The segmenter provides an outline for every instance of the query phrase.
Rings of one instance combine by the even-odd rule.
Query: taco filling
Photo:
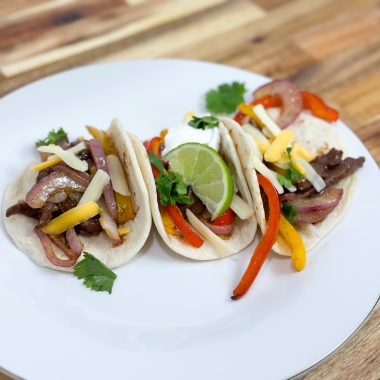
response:
[[[295,269],[299,271],[303,269],[306,263],[306,251],[315,246],[338,222],[347,208],[355,182],[353,174],[364,165],[365,157],[353,158],[348,156],[344,144],[333,123],[339,118],[338,112],[327,105],[315,94],[300,91],[295,84],[284,80],[277,80],[258,88],[253,94],[254,100],[249,103],[241,103],[234,119],[222,119],[237,145],[239,155],[250,189],[255,200],[258,222],[263,232],[263,236],[244,276],[234,291],[233,299],[238,299],[248,290],[272,248],[277,253],[291,256]]]
[[[217,258],[239,251],[242,247],[237,248],[236,240],[232,247],[229,243],[241,228],[241,224],[253,218],[254,212],[252,200],[231,138],[220,121],[215,116],[208,116],[199,117],[188,113],[182,125],[161,132],[160,136],[155,137],[144,143],[149,158],[154,179],[159,214],[164,230],[169,237],[176,238],[186,246],[202,250],[206,241],[219,254],[210,254],[207,259]],[[256,229],[255,224],[247,235],[239,244],[248,245],[252,240]]]
[[[63,129],[50,132],[47,138],[36,143],[36,148],[40,155],[41,162],[28,170],[38,174],[22,201],[12,205],[6,211],[6,218],[21,214],[35,220],[34,231],[48,260],[53,266],[67,268],[73,267],[81,255],[84,248],[83,237],[94,237],[104,233],[113,247],[122,245],[129,230],[126,223],[135,219],[136,213],[128,182],[128,175],[125,171],[124,165],[111,137],[108,133],[93,127],[86,127],[93,138],[89,140],[82,138],[70,142],[66,133]]]

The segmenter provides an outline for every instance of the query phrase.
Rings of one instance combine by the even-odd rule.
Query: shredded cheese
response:
[[[230,207],[237,215],[240,219],[244,220],[249,218],[253,215],[254,211],[252,207],[244,200],[240,197],[234,193],[233,198]]]
[[[100,197],[105,187],[109,182],[110,178],[108,174],[100,168],[95,174],[90,183],[86,189],[78,204],[79,205],[92,201],[96,202]]]
[[[284,190],[282,186],[279,182],[277,178],[277,173],[273,171],[266,167],[264,163],[263,163],[254,156],[252,156],[252,162],[255,170],[270,180],[273,185],[276,189],[279,194],[285,193],[284,192]]]
[[[214,247],[217,252],[223,252],[227,254],[233,253],[232,248],[222,239],[214,233],[204,224],[192,213],[190,209],[186,209],[186,214],[189,221],[193,228],[206,240]]]
[[[266,151],[264,157],[265,161],[270,162],[276,162],[280,160],[285,150],[294,138],[294,131],[290,130],[284,130],[278,135],[270,145]]]
[[[269,147],[270,143],[267,137],[261,132],[256,128],[249,124],[244,124],[242,127],[244,131],[252,137],[256,142],[258,147],[262,154],[264,154],[268,147]]]
[[[114,190],[120,194],[124,196],[130,196],[130,190],[129,190],[125,175],[119,159],[116,155],[111,154],[106,156],[106,159],[112,185]]]
[[[320,192],[327,186],[322,178],[308,162],[304,159],[300,157],[298,159],[303,167],[305,168],[305,172],[304,175],[307,180],[311,183],[317,192]]]
[[[119,229],[118,227],[118,232],[120,236],[121,236],[125,235],[129,233],[129,229],[126,227],[120,227]]]
[[[281,133],[281,129],[279,127],[271,118],[266,111],[263,105],[259,104],[255,106],[240,105],[240,111],[245,114],[249,113],[248,115],[262,128],[267,128],[271,132],[273,136],[277,136]]]
[[[32,167],[31,169],[35,171],[40,171],[52,166],[59,164],[59,163],[63,160],[54,154],[48,157],[47,161],[43,162]],[[86,146],[84,142],[78,144],[71,148],[67,149],[67,151],[76,154],[85,149],[86,149]]]
[[[80,160],[74,153],[68,150],[64,150],[59,146],[52,144],[51,145],[45,146],[41,146],[36,149],[41,152],[56,154],[55,155],[57,156],[69,166],[76,170],[83,172],[88,170],[88,163],[85,161]]]
[[[53,219],[45,226],[41,229],[47,234],[54,235],[58,235],[88,219],[89,219],[100,213],[100,208],[96,202],[89,202],[77,206],[69,210],[64,213]]]

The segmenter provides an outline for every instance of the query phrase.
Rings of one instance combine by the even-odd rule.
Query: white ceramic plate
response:
[[[307,268],[302,273],[294,273],[290,260],[272,255],[248,294],[236,303],[230,300],[232,290],[244,271],[252,252],[252,247],[232,257],[215,262],[191,262],[171,253],[153,231],[142,252],[125,266],[116,270],[118,276],[112,295],[88,291],[74,276],[39,267],[13,246],[3,227],[0,260],[0,366],[20,376],[30,379],[174,379],[280,379],[293,375],[319,361],[347,339],[365,318],[375,303],[380,289],[378,223],[380,208],[380,176],[377,166],[363,145],[346,126],[339,122],[339,128],[350,146],[354,156],[365,155],[366,163],[360,172],[352,205],[342,223],[309,255]],[[251,90],[267,80],[262,76],[222,65],[178,60],[151,60],[126,62],[85,67],[50,77],[27,86],[0,100],[0,118],[2,138],[0,183],[2,191],[36,155],[33,145],[36,140],[45,136],[50,129],[62,126],[74,137],[83,133],[85,123],[106,128],[113,117],[119,117],[128,129],[144,139],[178,123],[188,110],[202,111],[205,91],[224,82],[244,81]]]

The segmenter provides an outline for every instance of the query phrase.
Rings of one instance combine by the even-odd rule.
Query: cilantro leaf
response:
[[[231,84],[227,84],[227,83],[219,85],[217,89],[213,89],[207,92],[206,97],[206,106],[209,111],[215,114],[229,114],[235,111],[237,107],[244,99],[244,95],[247,90],[244,83],[234,82]]]
[[[117,277],[117,275],[99,260],[89,253],[84,251],[84,259],[77,263],[74,268],[74,275],[79,279],[84,279],[84,285],[89,288],[95,291],[106,291],[111,295],[114,281]]]
[[[277,177],[278,181],[280,184],[288,189],[291,187],[292,187],[292,183],[289,179],[282,175],[278,173],[277,172]]]
[[[36,143],[36,147],[53,144],[57,141],[63,138],[67,138],[67,133],[62,129],[64,128],[59,128],[57,132],[54,131],[56,130],[51,130],[48,134],[46,138],[38,140]]]
[[[287,202],[283,204],[281,208],[282,213],[289,222],[292,223],[294,222],[294,217],[298,214],[297,210],[289,203]]]
[[[156,179],[156,187],[160,200],[161,205],[165,206],[169,204],[173,205],[177,203],[184,204],[188,205],[194,203],[194,198],[187,195],[187,185],[185,184],[181,175],[173,172],[169,173],[163,173],[158,177]]]
[[[286,153],[288,157],[289,161],[292,161],[291,155],[292,147],[287,147],[286,149]]]
[[[292,184],[297,181],[303,178],[305,177],[291,166],[286,170],[285,174],[285,178],[289,180]]]
[[[149,160],[151,163],[153,165],[159,170],[160,174],[166,172],[166,171],[161,159],[155,154],[152,152],[150,152],[149,155]]]
[[[208,116],[200,117],[193,116],[188,123],[188,124],[194,128],[199,129],[204,129],[202,130],[208,129],[215,128],[219,126],[219,121],[216,117],[212,116]]]

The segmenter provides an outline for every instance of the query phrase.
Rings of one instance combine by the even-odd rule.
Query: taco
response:
[[[181,255],[196,260],[214,260],[239,252],[252,242],[256,232],[257,224],[253,208],[253,201],[248,187],[232,140],[222,123],[213,116],[200,117],[188,116],[182,125],[163,131],[160,136],[144,142],[145,150],[134,137],[132,140],[149,193],[152,216],[158,232],[169,248]]]
[[[349,206],[356,180],[354,173],[364,164],[364,157],[351,158],[338,130],[338,126],[331,123],[338,119],[338,113],[323,103],[321,99],[313,94],[299,91],[294,84],[286,81],[274,81],[254,92],[254,101],[250,104],[242,104],[235,119],[223,118],[223,122],[237,146],[237,151],[251,192],[255,202],[255,207],[258,223],[263,233],[267,230],[266,201],[260,190],[257,173],[269,179],[277,191],[280,202],[282,216],[288,220],[298,233],[302,240],[306,251],[311,249],[327,235],[341,219]],[[278,239],[272,250],[283,255],[292,255],[292,250],[280,224]],[[304,261],[298,269],[303,269]]]
[[[139,141],[130,134],[125,132],[119,120],[114,119],[106,132],[90,127],[86,127],[93,137],[90,141],[80,138],[70,143],[65,132],[61,129],[57,132],[51,131],[46,139],[38,141],[36,145],[41,157],[41,162],[27,169],[8,187],[4,197],[4,222],[6,230],[19,249],[25,253],[39,265],[65,271],[72,271],[75,264],[83,258],[84,251],[88,251],[109,267],[113,268],[122,265],[139,252],[148,237],[151,225],[151,216],[149,206],[149,198],[131,141],[132,137],[136,146]]]

